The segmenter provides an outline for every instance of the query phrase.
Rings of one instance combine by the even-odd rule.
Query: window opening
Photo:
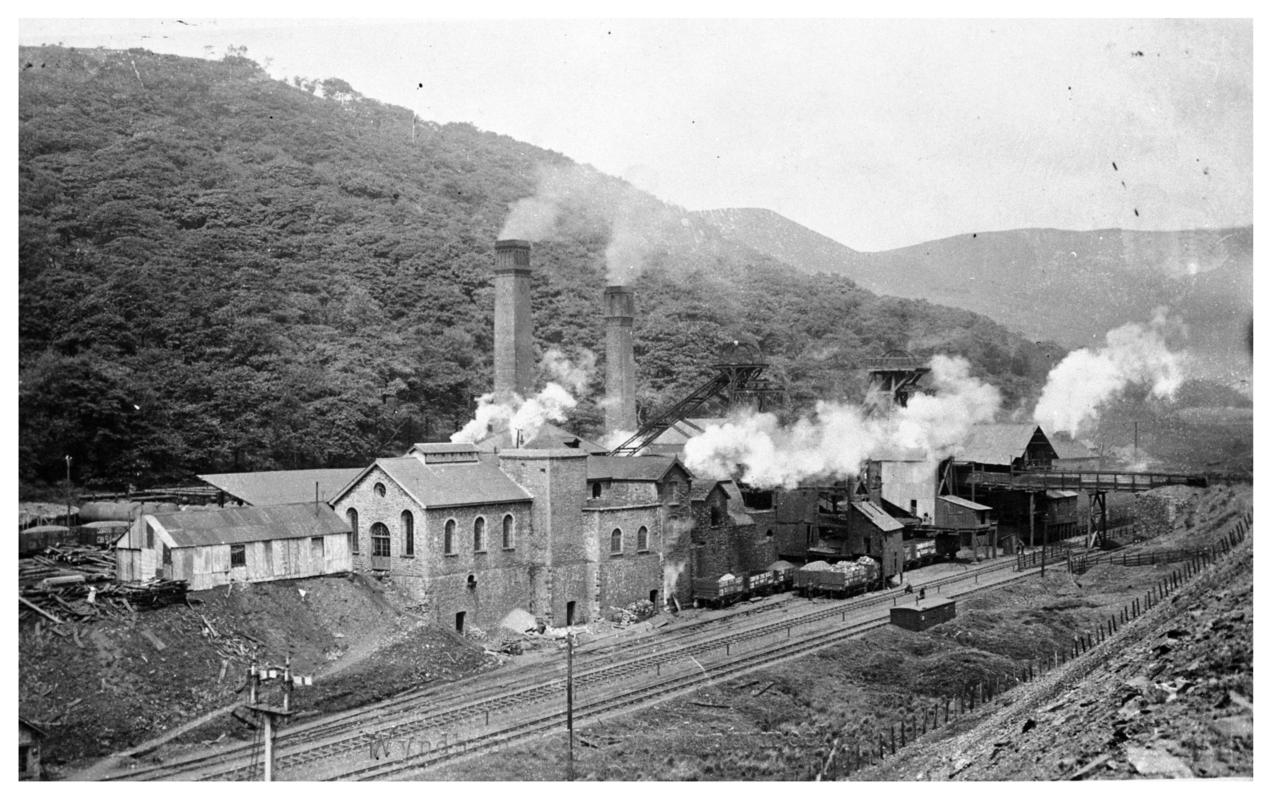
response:
[[[502,524],[502,547],[505,549],[512,549],[514,546],[514,517],[510,514],[504,516]]]
[[[391,542],[389,530],[383,523],[377,522],[371,526],[370,532],[373,557],[386,557],[390,556],[391,550]]]
[[[245,545],[230,545],[230,567],[246,567],[246,562]]]
[[[444,554],[450,555],[455,553],[455,544],[454,540],[456,524],[455,519],[450,519],[445,523],[444,532]]]
[[[484,537],[485,527],[485,520],[482,516],[474,520],[473,533],[473,548],[475,552],[481,552],[485,550],[485,541]]]
[[[412,513],[408,510],[404,510],[401,515],[401,521],[404,541],[403,546],[405,555],[409,556],[414,555],[414,519]]]
[[[622,532],[620,528],[615,528],[611,534],[611,545],[610,549],[612,554],[617,554],[622,553],[623,549]]]

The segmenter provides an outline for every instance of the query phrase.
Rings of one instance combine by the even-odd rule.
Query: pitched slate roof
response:
[[[290,503],[313,502],[315,494],[315,483],[318,483],[319,500],[334,500],[334,495],[361,472],[361,468],[339,469],[287,470],[199,475],[200,479],[252,506],[276,505]]]
[[[1089,459],[1098,457],[1087,445],[1066,436],[1053,435],[1048,438],[1059,459]]]
[[[995,465],[1010,466],[1013,460],[1022,457],[1036,432],[1042,431],[1035,423],[990,423],[973,426],[962,452],[955,455],[957,461]]]
[[[315,504],[311,502],[268,506],[254,506],[146,515],[163,529],[178,547],[224,545],[281,539],[302,538],[350,532],[349,524],[324,503]]]
[[[688,475],[688,471],[674,456],[617,456],[591,455],[587,462],[587,480],[608,479],[630,481],[662,481],[674,467],[678,467]]]
[[[881,531],[888,532],[902,529],[904,526],[877,505],[868,501],[855,501],[850,504],[865,517],[869,522]]]
[[[428,464],[421,455],[379,459],[363,472],[378,467],[423,507],[434,508],[531,501],[533,497],[518,485],[495,465],[487,461],[435,464]]]
[[[960,506],[975,511],[988,511],[993,509],[991,507],[966,499],[953,495],[942,495],[939,499],[954,505]]]
[[[524,440],[521,444],[521,449],[560,449],[564,448],[579,449],[590,454],[603,454],[609,451],[599,444],[583,438],[550,423],[545,423],[539,429],[535,437],[529,440]],[[514,449],[517,445],[514,439],[514,432],[509,429],[503,429],[489,434],[475,443],[478,450],[486,451]]]

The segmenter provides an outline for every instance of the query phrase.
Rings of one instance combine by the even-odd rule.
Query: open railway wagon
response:
[[[938,558],[937,540],[925,538],[913,538],[903,542],[904,556],[904,564],[906,568],[913,568],[931,563]]]
[[[743,577],[728,573],[716,577],[696,578],[692,581],[692,596],[696,606],[707,605],[714,607],[723,607],[740,600],[744,599],[746,585]]]
[[[694,579],[692,586],[692,595],[696,604],[723,607],[739,601],[775,594],[790,590],[796,566],[787,561],[776,561],[765,569],[753,571],[740,576],[729,573],[714,577]]]
[[[796,571],[794,578],[794,586],[801,595],[808,596],[824,594],[841,597],[846,597],[865,592],[879,580],[879,565],[875,560],[867,556],[863,556],[853,561],[843,561],[832,564],[822,561],[811,562]]]

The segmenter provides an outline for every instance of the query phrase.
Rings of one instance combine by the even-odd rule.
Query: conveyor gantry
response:
[[[696,410],[713,397],[720,396],[732,403],[743,393],[758,391],[769,391],[758,378],[767,366],[767,362],[751,349],[735,344],[724,349],[721,360],[711,366],[717,371],[712,378],[697,387],[689,394],[673,405],[659,412],[650,419],[632,436],[609,452],[610,456],[634,456],[650,444],[675,423],[690,416]]]

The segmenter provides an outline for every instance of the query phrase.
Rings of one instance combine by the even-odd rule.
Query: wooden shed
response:
[[[897,605],[890,610],[890,623],[914,631],[921,631],[956,617],[955,601],[947,599],[934,599],[930,600],[917,600],[915,605]]]
[[[201,590],[233,582],[253,582],[306,577],[351,571],[350,525],[325,504],[299,503],[282,505],[245,507],[145,515],[138,519],[116,545],[118,578],[122,582],[142,581],[153,577],[188,581],[191,590]]]

